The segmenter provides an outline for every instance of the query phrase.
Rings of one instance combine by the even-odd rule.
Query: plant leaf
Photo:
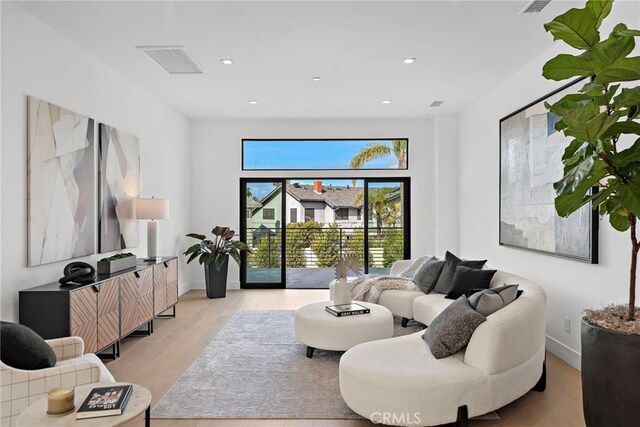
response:
[[[617,121],[610,126],[607,131],[603,136],[606,137],[618,134],[633,134],[640,135],[640,123],[633,121]]]
[[[569,171],[558,181],[553,185],[558,195],[561,195],[575,192],[580,185],[592,172],[595,162],[594,157],[588,157],[574,167]]]
[[[220,271],[221,267],[222,267],[226,260],[226,257],[222,256],[223,255],[219,255],[215,257],[215,267],[217,271]]]
[[[603,20],[608,16],[611,11],[613,3],[613,0],[588,0],[585,7],[591,10],[596,20],[595,25],[596,29],[599,28]]]
[[[594,45],[589,53],[588,60],[596,74],[602,73],[610,68],[619,60],[624,58],[633,51],[635,44],[634,38],[629,36],[617,36],[612,34],[609,38]]]
[[[640,57],[633,57],[629,58],[623,58],[618,60],[607,69],[599,73],[597,73],[594,81],[598,83],[606,83],[639,80],[640,78]]]
[[[200,240],[205,240],[206,238],[206,236],[201,234],[194,233],[190,233],[185,236],[190,237]]]
[[[612,227],[618,231],[622,232],[627,231],[630,227],[630,222],[628,217],[619,214],[615,212],[609,214],[609,221]]]
[[[582,76],[586,77],[594,74],[594,68],[590,61],[584,58],[583,55],[577,56],[566,54],[560,54],[547,62],[543,67],[543,75],[546,79],[558,81],[564,80],[576,76]]]
[[[544,25],[545,30],[553,35],[555,40],[562,40],[574,48],[584,50],[589,48],[599,41],[599,34],[597,30],[597,19],[592,8],[587,8],[579,9],[573,8],[563,14],[558,16],[548,23]]]
[[[618,96],[614,97],[614,103],[617,108],[625,107],[629,107],[640,104],[640,86],[637,86],[633,88],[623,88]]]
[[[640,186],[637,184],[632,182],[625,185],[621,185],[619,190],[620,198],[621,203],[622,207],[638,216],[640,215]]]

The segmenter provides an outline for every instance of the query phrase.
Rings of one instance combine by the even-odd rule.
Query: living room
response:
[[[2,425],[120,425],[126,422],[164,426],[283,425],[456,425],[627,426],[640,421],[637,374],[625,361],[638,359],[640,324],[628,308],[635,306],[635,236],[635,168],[640,164],[638,110],[640,4],[636,1],[451,1],[277,1],[39,2],[3,1],[0,5],[2,102],[0,295],[2,327]],[[81,421],[78,410],[95,387],[114,385],[134,385],[122,415]],[[574,110],[600,102],[591,118],[604,112],[592,150],[571,142],[591,142],[592,132],[576,132],[578,113],[557,102],[568,93]],[[324,309],[341,301],[359,304],[365,313],[334,317]],[[53,416],[54,387],[77,408]],[[29,366],[26,347],[36,347],[47,355],[38,367]],[[89,367],[91,377],[68,379],[75,359]],[[488,312],[473,306],[483,299],[505,303],[500,310]],[[453,303],[464,304],[464,327],[455,327]],[[449,342],[452,328],[467,333],[463,344]],[[587,162],[576,172],[577,155]],[[506,304],[503,286],[514,295]],[[371,154],[354,163],[356,154]]]

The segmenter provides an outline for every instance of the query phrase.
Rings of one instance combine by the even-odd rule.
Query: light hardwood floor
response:
[[[326,299],[328,295],[328,290],[253,290],[229,291],[224,299],[207,299],[203,291],[193,290],[181,296],[177,308],[177,319],[161,319],[154,321],[154,334],[146,337],[133,337],[123,340],[120,359],[107,362],[107,366],[117,380],[142,384],[152,392],[154,404],[164,395],[235,313],[250,310],[292,310],[309,303]],[[575,369],[552,354],[547,353],[547,388],[544,393],[530,392],[515,402],[499,410],[500,420],[472,420],[469,425],[478,427],[493,426],[507,427],[516,426],[536,427],[583,426],[580,373]],[[359,420],[244,419],[238,420],[154,420],[151,425],[159,427],[253,426],[260,427],[325,427],[357,427],[374,425],[367,421]]]

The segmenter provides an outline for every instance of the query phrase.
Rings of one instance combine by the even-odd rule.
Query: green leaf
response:
[[[237,249],[236,249],[229,251],[230,256],[233,258],[238,265],[239,266],[241,265],[241,261],[239,253]]]
[[[574,8],[557,17],[550,22],[544,25],[545,30],[553,35],[555,40],[562,40],[566,43],[575,48],[584,50],[589,48],[599,41],[599,34],[597,30],[597,19],[594,12],[591,8],[576,9]]]
[[[613,0],[588,0],[586,6],[586,8],[590,9],[595,17],[596,20],[595,25],[596,28],[599,28],[602,22],[609,14],[612,8]]]
[[[187,265],[188,264],[194,260],[199,254],[198,252],[195,252],[191,254],[187,261]]]
[[[563,163],[567,164],[564,162],[566,161],[570,161],[574,156],[578,150],[588,145],[586,144],[588,143],[574,139],[566,148],[562,157]],[[570,162],[573,163],[575,162]]]
[[[191,253],[196,252],[200,250],[200,244],[195,244],[190,247],[184,252],[184,255],[187,255]]]
[[[628,165],[633,162],[640,162],[640,138],[638,138],[632,146],[618,153],[612,157],[612,161],[616,166],[623,167]]]
[[[610,68],[619,60],[625,57],[632,52],[635,46],[635,42],[633,37],[624,37],[612,35],[609,38],[594,45],[588,56],[588,61],[595,72],[596,75],[602,73]]]
[[[622,232],[627,231],[630,227],[630,222],[627,216],[620,215],[614,212],[609,214],[609,221],[612,227],[618,231]]]
[[[587,178],[585,178],[573,192],[568,191],[562,194],[559,193],[554,202],[555,204],[556,211],[561,217],[566,217],[577,210],[588,202],[589,200],[591,188],[599,183],[599,181],[607,175],[607,166],[605,162],[601,160],[596,160],[592,170],[592,174]],[[558,183],[554,183],[554,188],[555,188]]]
[[[629,81],[640,80],[640,57],[632,57],[630,58],[623,58],[617,61],[606,70],[596,74],[595,82],[600,83],[605,83]]]
[[[621,185],[619,191],[620,195],[620,199],[622,207],[638,216],[640,215],[640,186],[634,183],[629,183],[625,185]]]
[[[224,264],[227,258],[222,255],[219,255],[215,257],[215,268],[218,272]]]
[[[595,162],[594,157],[588,157],[581,162],[566,173],[558,182],[554,183],[554,188],[559,195],[576,192],[575,191],[579,186],[592,172]]]
[[[593,64],[581,55],[579,56],[575,56],[567,54],[560,54],[547,62],[543,67],[543,75],[546,79],[558,81],[564,80],[576,76],[582,76],[586,77],[594,74]]]
[[[633,121],[618,121],[610,126],[607,131],[603,136],[606,137],[618,134],[633,134],[640,135],[640,123]]]
[[[190,237],[201,240],[205,240],[206,238],[207,237],[201,234],[194,233],[190,233],[185,236]]]
[[[633,88],[623,88],[618,96],[617,95],[614,99],[615,106],[618,108],[626,107],[630,107],[635,105],[640,104],[640,86],[637,86]]]

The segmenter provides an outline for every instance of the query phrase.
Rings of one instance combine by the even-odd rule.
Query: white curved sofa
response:
[[[512,303],[492,314],[475,331],[466,349],[447,358],[436,360],[422,337],[423,331],[409,335],[365,343],[354,347],[345,353],[340,360],[340,387],[342,396],[349,407],[357,413],[377,423],[418,426],[443,424],[454,422],[464,426],[468,417],[481,415],[500,408],[522,396],[530,390],[543,391],[545,387],[545,312],[546,294],[540,286],[522,277],[499,270],[492,279],[491,288],[506,284],[519,284],[522,295]],[[445,299],[444,295],[398,291],[384,291],[379,301],[397,315],[414,319],[427,325],[454,300]],[[410,261],[402,261],[395,264],[392,273],[402,271]],[[408,310],[407,299],[412,299],[411,314]]]

